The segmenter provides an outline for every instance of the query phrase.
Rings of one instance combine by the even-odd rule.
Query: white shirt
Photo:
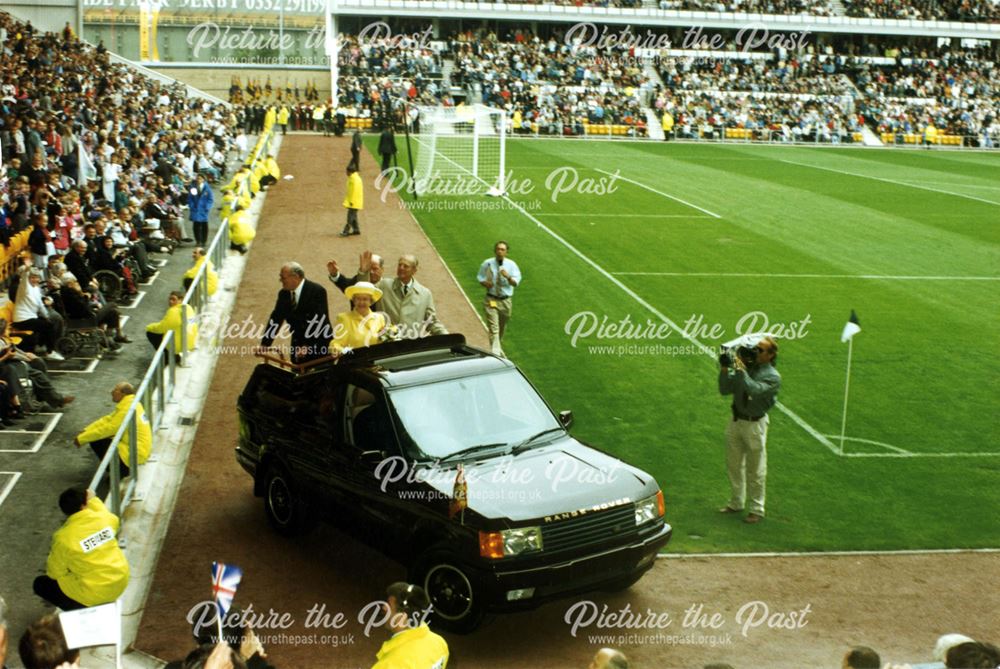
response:
[[[27,271],[21,277],[16,298],[13,319],[17,323],[47,316],[47,311],[42,301],[42,293],[40,285],[36,286],[32,285]]]

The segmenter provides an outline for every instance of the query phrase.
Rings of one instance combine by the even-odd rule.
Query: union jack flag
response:
[[[213,561],[212,568],[212,591],[220,619],[225,616],[231,605],[243,573],[239,567]]]

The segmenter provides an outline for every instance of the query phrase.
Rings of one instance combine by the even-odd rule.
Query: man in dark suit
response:
[[[329,343],[333,335],[329,317],[326,291],[321,285],[305,279],[304,269],[297,262],[290,262],[281,267],[279,277],[282,285],[258,351],[262,352],[271,345],[283,323],[288,323],[292,336],[292,362],[301,363],[327,356]]]
[[[387,124],[381,133],[378,150],[382,160],[381,165],[382,172],[388,171],[397,151],[394,134],[391,125]]]

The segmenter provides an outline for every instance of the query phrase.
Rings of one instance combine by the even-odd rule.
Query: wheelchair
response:
[[[118,300],[122,293],[124,284],[124,279],[114,272],[110,270],[99,270],[93,273],[93,278],[97,281],[99,289],[105,300],[113,302]]]
[[[87,319],[67,319],[65,333],[56,343],[56,350],[67,358],[81,352],[88,357],[95,357],[105,350],[113,350],[113,344],[106,331],[102,330],[94,318]]]

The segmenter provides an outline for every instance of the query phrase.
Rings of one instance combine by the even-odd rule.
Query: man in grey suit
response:
[[[412,255],[403,255],[398,260],[396,278],[385,277],[374,284],[384,293],[378,304],[378,309],[384,312],[392,323],[400,328],[400,337],[405,338],[414,338],[430,335],[449,334],[447,330],[437,317],[432,293],[428,288],[417,282],[414,276],[418,269],[418,259]],[[357,280],[370,281],[371,253],[362,257],[362,263],[357,276]]]

